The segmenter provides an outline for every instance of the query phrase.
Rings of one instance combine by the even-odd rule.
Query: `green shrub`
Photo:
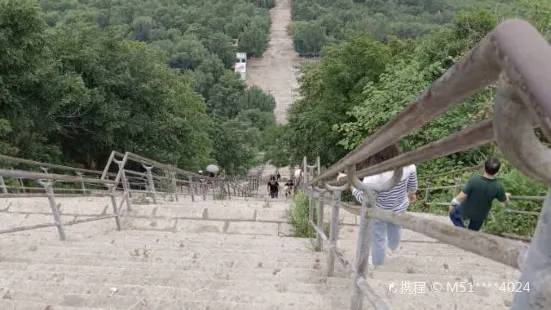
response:
[[[304,192],[300,191],[293,197],[293,205],[291,213],[291,223],[293,227],[293,233],[294,237],[305,238],[315,238],[316,236],[314,229],[309,227],[308,218],[309,220],[309,198]],[[329,224],[325,222],[324,227],[324,232],[327,237],[329,234]],[[317,208],[314,208],[314,221],[317,225]]]
[[[312,229],[309,229],[308,219],[309,211],[309,198],[304,192],[300,191],[295,195],[293,199],[293,203],[291,215],[291,223],[293,227],[293,233],[295,237],[302,237],[304,238],[313,236]]]

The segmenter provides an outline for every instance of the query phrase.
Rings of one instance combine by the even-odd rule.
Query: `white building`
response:
[[[235,72],[240,74],[242,80],[246,80],[247,59],[247,57],[246,53],[236,53],[236,55]]]

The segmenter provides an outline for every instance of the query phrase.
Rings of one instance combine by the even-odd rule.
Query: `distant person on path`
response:
[[[496,158],[492,157],[487,160],[484,165],[484,174],[471,177],[463,189],[452,201],[449,208],[449,216],[451,220],[456,227],[461,227],[466,228],[463,222],[464,218],[469,220],[468,229],[479,232],[491,209],[493,200],[496,199],[501,202],[503,207],[509,200],[510,194],[505,192],[505,188],[495,177],[500,168],[500,161]]]
[[[403,168],[403,172],[401,180],[393,187],[390,190],[379,192],[377,200],[376,207],[385,210],[390,210],[396,213],[404,213],[408,208],[410,203],[416,200],[416,192],[418,188],[417,174],[415,165],[410,165]],[[386,264],[386,253],[387,245],[393,251],[398,248],[401,234],[401,227],[392,223],[376,219],[372,219],[371,244],[371,249],[372,263],[375,267]],[[401,152],[397,144],[393,144],[367,159],[358,165],[357,169],[364,169],[398,156]],[[391,179],[393,175],[393,171],[389,171],[376,175],[363,178],[363,184],[380,184]],[[363,198],[363,191],[355,188],[351,186],[352,193],[358,202],[362,202]],[[346,174],[340,173],[338,179],[346,178]]]
[[[288,180],[285,184],[285,197],[291,196],[294,185],[292,180]]]
[[[268,189],[271,198],[278,198],[279,184],[276,180],[272,178],[268,183]]]
[[[280,173],[278,172],[280,171],[275,172],[278,174],[276,175],[277,181],[279,181],[281,177]]]

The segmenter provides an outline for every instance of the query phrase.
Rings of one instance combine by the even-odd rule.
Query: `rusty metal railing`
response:
[[[547,138],[551,139],[551,46],[529,23],[515,18],[499,25],[468,53],[388,123],[372,134],[358,147],[326,170],[313,177],[313,166],[308,165],[305,157],[303,165],[303,184],[310,197],[310,224],[317,231],[318,246],[323,239],[330,244],[331,255],[339,256],[333,234],[330,239],[324,235],[320,221],[313,223],[313,198],[322,196],[319,191],[332,189],[328,186],[343,185],[331,180],[341,171],[348,170],[348,183],[364,191],[364,198],[360,209],[361,219],[357,242],[356,261],[348,266],[354,278],[354,289],[351,309],[358,310],[362,308],[365,295],[377,310],[388,308],[378,297],[374,296],[365,279],[369,252],[370,218],[382,219],[521,270],[520,284],[530,283],[530,291],[516,292],[511,309],[518,310],[551,308],[551,300],[547,293],[551,291],[551,196],[547,193],[534,235],[525,257],[524,246],[515,241],[475,232],[418,218],[405,214],[396,214],[375,208],[376,193],[395,184],[391,183],[368,186],[360,182],[359,178],[394,170],[394,179],[402,174],[402,168],[411,164],[416,164],[476,147],[495,140],[507,160],[523,173],[544,184],[551,185],[551,153],[537,138],[533,130],[537,126]],[[437,141],[360,171],[355,171],[356,164],[389,146],[414,130],[420,128],[473,94],[496,80],[498,85],[492,118],[471,126],[444,139]],[[318,199],[318,215],[323,209],[323,199]],[[333,213],[330,230],[338,231],[333,220]],[[332,187],[333,194],[340,191]]]
[[[65,226],[114,218],[117,230],[122,230],[120,218],[123,214],[123,210],[132,211],[132,195],[141,196],[152,198],[152,203],[159,203],[161,198],[165,201],[178,201],[180,196],[189,195],[194,202],[195,196],[200,195],[207,201],[207,194],[212,193],[212,199],[232,198],[230,196],[250,196],[259,186],[259,178],[252,177],[226,180],[207,177],[168,165],[128,152],[124,154],[113,151],[104,170],[98,171],[39,162],[2,155],[0,157],[0,174],[0,198],[47,197],[53,218],[53,223],[14,227],[0,230],[0,234],[10,233],[49,227],[57,227],[60,239],[66,240]],[[60,206],[56,201],[56,197],[65,196],[59,193],[67,191],[71,192],[71,196],[109,196],[111,201],[112,214],[105,214],[107,209],[101,214],[97,214],[90,218],[62,221]],[[27,169],[41,169],[43,172],[12,169],[18,165],[23,165]],[[13,186],[5,183],[6,178],[17,181],[19,185]],[[130,170],[129,166],[135,169],[141,165],[145,171]],[[108,171],[115,162],[116,173]],[[60,184],[74,185],[68,187],[56,186]],[[6,213],[9,206],[1,211]],[[50,169],[60,173],[50,173]]]

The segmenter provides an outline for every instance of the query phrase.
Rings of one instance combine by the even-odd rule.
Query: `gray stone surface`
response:
[[[263,197],[244,200],[160,202],[156,205],[135,205],[133,211],[123,218],[124,231],[116,232],[113,219],[67,227],[68,240],[64,242],[58,240],[55,228],[41,229],[0,236],[0,309],[72,310],[81,309],[271,309],[347,309],[350,295],[350,280],[344,269],[337,264],[335,277],[326,279],[327,253],[313,252],[309,240],[290,237],[293,227],[284,221],[288,206],[283,200],[272,201],[267,208]],[[513,295],[499,290],[500,284],[518,279],[518,271],[404,229],[400,248],[388,256],[388,264],[375,270],[370,269],[367,280],[375,291],[394,309],[505,309]],[[51,222],[51,215],[28,213],[31,207],[41,202],[34,199],[19,199],[14,205],[27,213],[0,213],[4,226]],[[348,261],[354,261],[357,226],[342,224],[339,245]],[[472,292],[436,292],[431,289],[436,283],[472,285]],[[104,204],[103,198],[84,198],[86,204]],[[90,217],[86,215],[64,215],[64,220]],[[341,210],[342,222],[356,218]],[[78,204],[78,198],[63,198],[60,202]],[[400,293],[407,288],[416,285],[416,293]],[[399,292],[390,293],[388,287],[393,283]],[[326,220],[331,216],[328,207]]]

